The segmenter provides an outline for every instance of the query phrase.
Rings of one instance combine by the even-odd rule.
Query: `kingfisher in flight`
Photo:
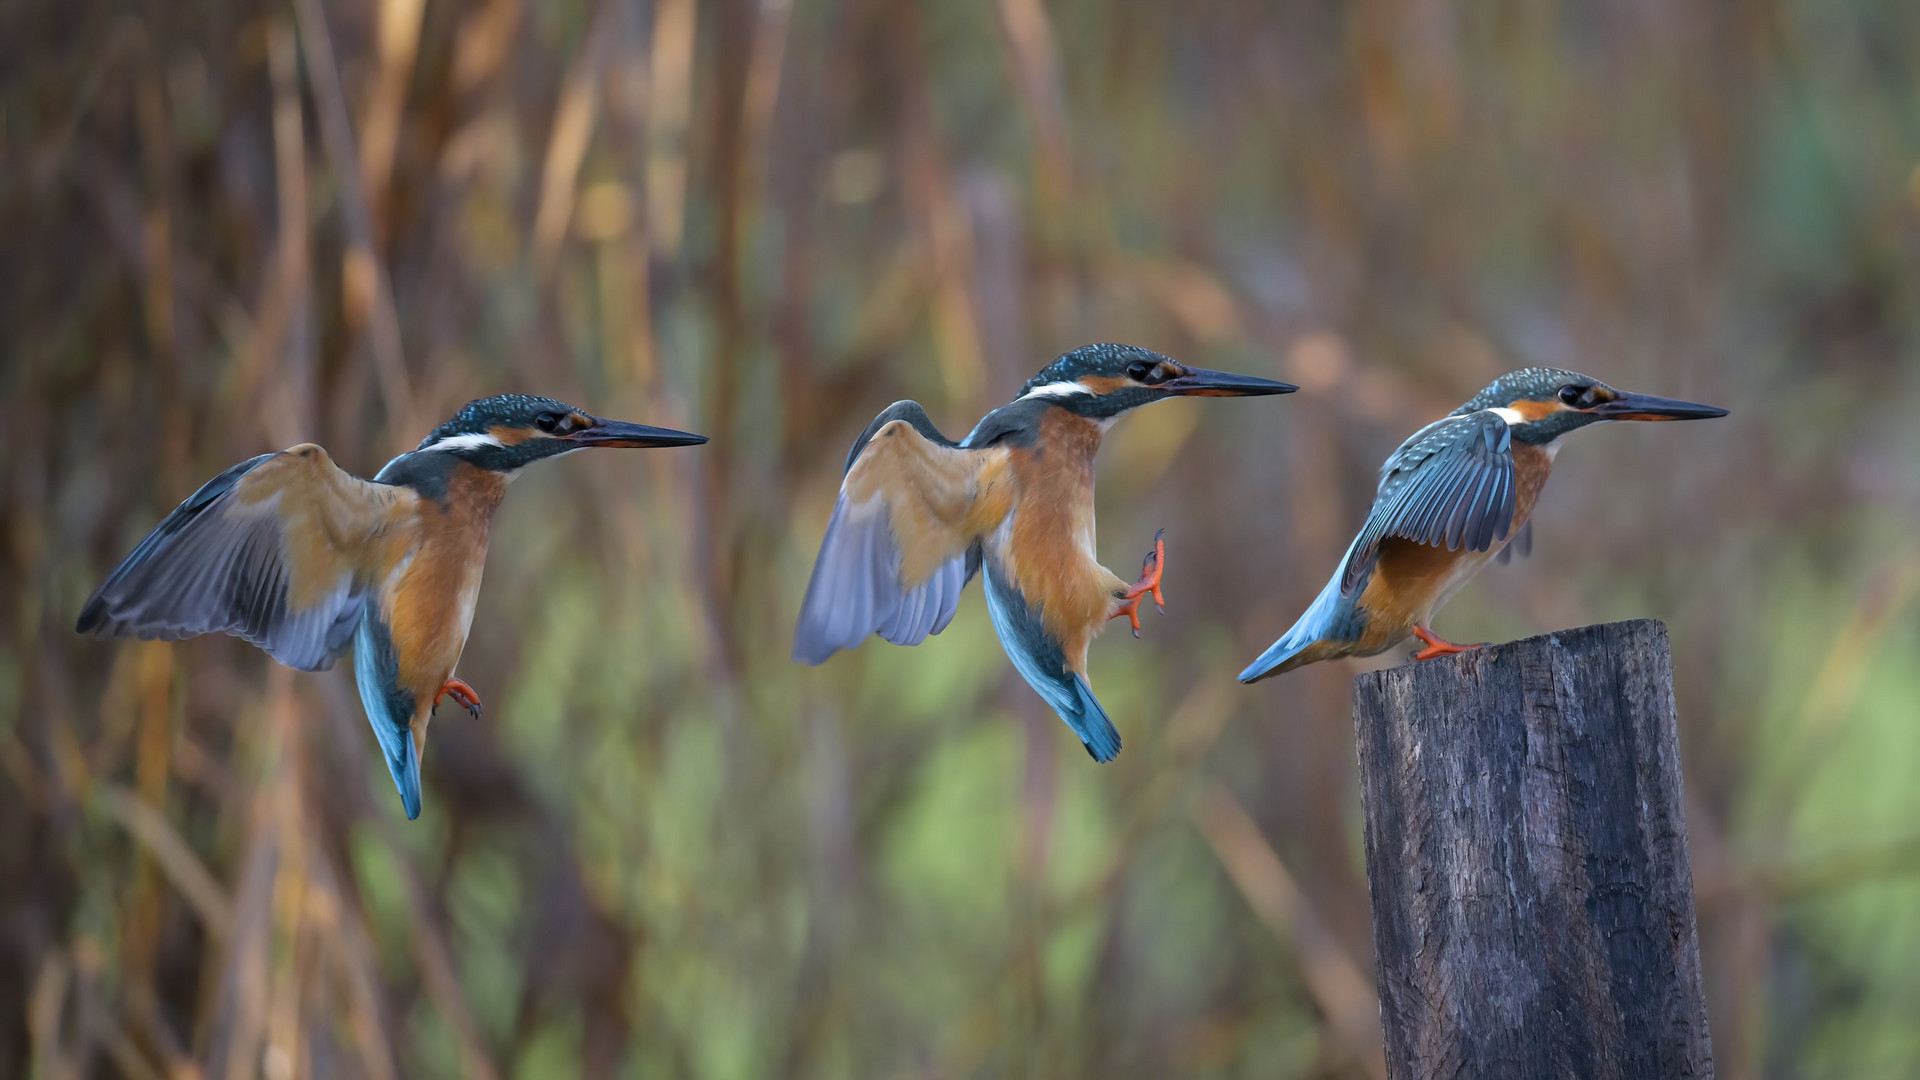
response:
[[[1427,628],[1434,613],[1492,558],[1530,547],[1530,516],[1565,434],[1597,422],[1690,420],[1725,416],[1726,409],[1620,391],[1588,376],[1551,368],[1527,368],[1502,376],[1456,410],[1410,436],[1384,463],[1371,513],[1323,590],[1295,625],[1238,676],[1246,684],[1322,660],[1376,655],[1413,635],[1425,645],[1412,658],[1422,660],[1479,647],[1446,642]]]
[[[442,698],[451,697],[477,718],[483,708],[474,688],[452,675],[468,636],[488,545],[491,522],[510,481],[531,463],[589,447],[666,447],[705,443],[702,435],[603,419],[549,398],[505,394],[473,401],[369,481],[346,474],[319,445],[303,444],[243,461],[210,480],[169,514],[96,590],[81,612],[75,629],[82,634],[173,640],[219,631],[243,638],[296,670],[324,670],[351,647],[358,690],[409,820],[421,809],[420,768],[429,721]]]
[[[916,401],[899,401],[877,416],[855,442],[800,612],[792,656],[812,666],[874,634],[899,645],[915,645],[948,626],[966,583],[981,569],[992,623],[1015,668],[1078,736],[1096,762],[1109,762],[1121,749],[1121,738],[1088,685],[1087,646],[1110,619],[1126,616],[1138,636],[1141,596],[1163,605],[1164,540],[1157,533],[1139,579],[1130,585],[1099,563],[1095,551],[1093,463],[1104,433],[1122,413],[1172,396],[1268,396],[1298,389],[1286,383],[1191,367],[1141,347],[1095,343],[1062,355],[1026,383],[1016,400],[991,412],[958,444],[943,436]]]

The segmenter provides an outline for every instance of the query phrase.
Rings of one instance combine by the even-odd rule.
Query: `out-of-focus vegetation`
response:
[[[1661,616],[1673,629],[1705,964],[1720,1075],[1863,1078],[1920,1073],[1920,425],[1920,7],[1905,0],[1480,4],[871,0],[325,0],[15,1],[0,16],[0,226],[5,242],[0,606],[0,1074],[44,1076],[1381,1076],[1345,664],[1243,689],[1232,675],[1305,606],[1362,517],[1378,462],[1403,436],[1511,366],[1540,361],[1734,410],[1724,422],[1610,427],[1573,437],[1539,513],[1534,557],[1492,570],[1441,617],[1439,630],[1470,642],[1625,616]],[[603,414],[710,433],[704,449],[580,455],[530,473],[503,507],[463,673],[490,703],[483,721],[442,713],[426,761],[426,814],[405,823],[345,671],[296,675],[236,640],[99,644],[70,632],[81,599],[168,508],[229,462],[309,438],[366,475],[469,398],[510,389],[560,396]],[[1060,350],[1106,338],[1304,385],[1293,398],[1156,405],[1117,426],[1101,461],[1101,554],[1122,573],[1169,527],[1168,614],[1095,645],[1093,676],[1128,745],[1116,765],[1095,768],[1002,659],[975,589],[949,632],[914,650],[873,643],[813,670],[788,661],[789,631],[850,439],[888,401],[915,396],[955,435]]]

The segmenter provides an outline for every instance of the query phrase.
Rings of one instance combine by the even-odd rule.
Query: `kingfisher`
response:
[[[484,566],[492,519],[512,479],[534,462],[590,447],[666,447],[705,443],[702,435],[599,418],[576,407],[544,397],[502,395],[471,401],[409,452],[394,458],[369,482],[342,471],[322,447],[308,443],[250,458],[217,475],[172,511],[101,584],[84,606],[75,629],[82,634],[174,640],[218,631],[243,638],[289,667],[324,670],[352,647],[356,686],[409,820],[421,810],[420,769],[429,721],[442,698],[451,697],[477,719],[483,708],[476,690],[453,674],[467,639]]]
[[[989,613],[999,639],[1018,672],[1075,733],[1096,762],[1109,762],[1121,749],[1121,738],[1090,688],[1086,664],[1088,645],[1110,619],[1125,616],[1138,637],[1140,600],[1147,595],[1164,611],[1160,585],[1165,561],[1164,530],[1156,534],[1138,580],[1129,584],[1102,565],[1095,554],[1093,463],[1104,433],[1125,411],[1176,396],[1255,396],[1293,392],[1291,384],[1187,366],[1142,347],[1096,343],[1063,354],[1026,382],[1015,400],[992,411],[958,444],[942,435],[916,401],[898,401],[879,414],[855,441],[801,608],[793,658],[813,666],[875,634],[894,644],[914,646],[948,626],[965,585],[982,569]]]
[[[1565,434],[1598,422],[1691,420],[1726,416],[1726,409],[1621,391],[1586,375],[1536,366],[1503,375],[1457,409],[1413,434],[1384,463],[1370,515],[1323,590],[1295,625],[1238,676],[1246,684],[1324,659],[1380,654],[1412,635],[1424,644],[1412,657],[1421,660],[1481,647],[1447,642],[1428,629],[1432,615],[1492,558],[1525,553],[1531,542],[1530,517]]]

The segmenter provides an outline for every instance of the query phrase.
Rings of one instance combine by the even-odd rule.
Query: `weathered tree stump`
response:
[[[1710,1078],[1713,1069],[1697,943],[1667,634],[1661,622],[1644,620],[1587,627],[1367,674],[1356,678],[1355,712],[1380,994],[1389,1076],[1396,1078]]]

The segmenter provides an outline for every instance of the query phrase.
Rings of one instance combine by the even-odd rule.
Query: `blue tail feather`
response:
[[[396,738],[381,738],[383,755],[401,798],[404,810],[409,820],[417,819],[422,808],[420,765],[411,732],[403,729]]]
[[[1016,587],[1002,579],[1003,572],[989,559],[982,574],[993,624],[1005,650],[1019,672],[1081,740],[1092,758],[1101,764],[1112,760],[1121,750],[1121,738],[1083,677],[1067,668],[1062,648],[1045,633],[1044,625]]]
[[[414,700],[412,695],[398,686],[398,668],[390,633],[377,610],[377,602],[368,602],[354,640],[355,677],[365,710],[409,820],[418,818],[422,805],[420,763],[411,728]]]
[[[1114,759],[1123,747],[1120,735],[1085,681],[1075,673],[1072,677],[1073,688],[1078,699],[1079,711],[1071,716],[1056,706],[1056,710],[1080,738],[1089,754],[1096,762],[1105,763]]]
[[[1250,683],[1291,669],[1293,660],[1306,649],[1322,640],[1352,638],[1358,631],[1357,622],[1364,619],[1364,615],[1356,610],[1352,597],[1342,593],[1341,584],[1347,561],[1343,559],[1326,586],[1293,626],[1238,675],[1239,682]]]

